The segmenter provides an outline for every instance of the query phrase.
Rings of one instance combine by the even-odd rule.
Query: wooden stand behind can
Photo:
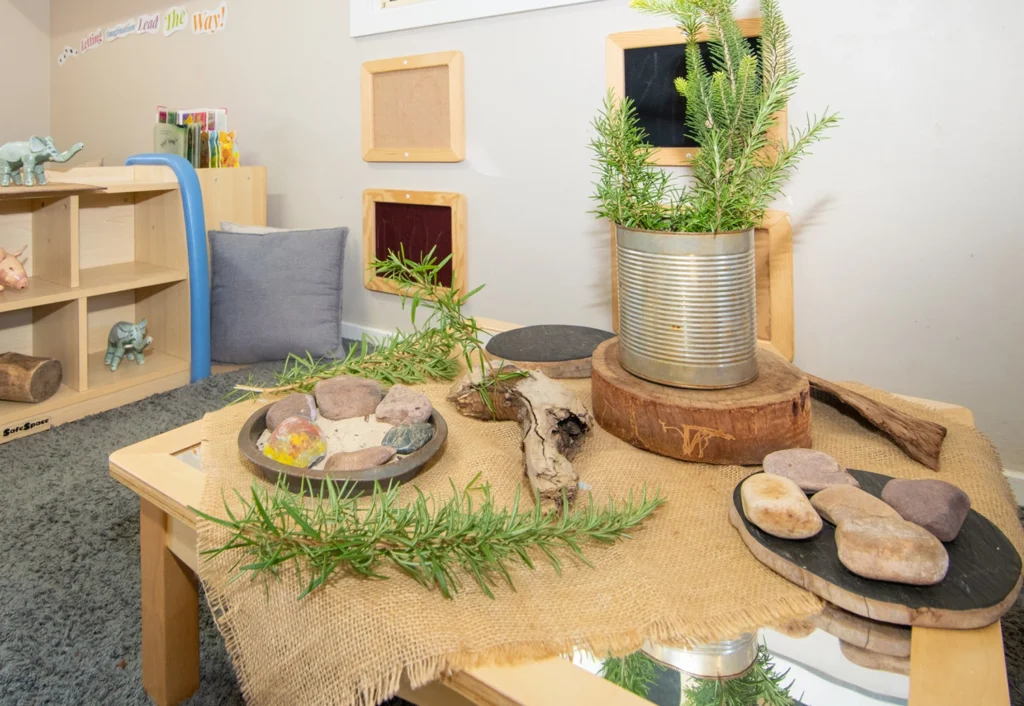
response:
[[[758,376],[755,381],[742,387],[721,390],[690,390],[659,385],[636,377],[621,367],[618,354],[618,339],[612,339],[598,346],[593,355],[592,400],[595,419],[603,429],[637,447],[680,460],[719,464],[759,465],[766,454],[782,449],[810,447],[811,402],[808,379],[804,373],[781,357],[763,349],[758,351]]]

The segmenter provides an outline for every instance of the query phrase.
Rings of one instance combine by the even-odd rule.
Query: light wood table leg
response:
[[[975,704],[989,706],[1009,706],[1010,702],[1000,621],[984,628],[969,630],[947,630],[914,627],[911,636],[911,665],[909,706],[935,706]]]
[[[187,699],[199,688],[199,600],[197,579],[191,569],[172,554],[167,545],[168,515],[146,499],[140,499],[141,598],[142,610],[142,668],[144,689],[158,706],[168,706]]]

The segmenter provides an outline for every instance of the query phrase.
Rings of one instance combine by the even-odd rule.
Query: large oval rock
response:
[[[266,417],[266,428],[272,431],[285,419],[289,417],[300,417],[315,421],[317,417],[317,408],[313,395],[302,393],[293,393],[273,404],[268,410]]]
[[[382,400],[382,390],[380,384],[373,380],[349,376],[340,376],[318,382],[314,389],[315,398],[320,414],[327,419],[338,420],[371,415]]]
[[[900,515],[891,507],[880,499],[859,488],[845,485],[837,485],[822,490],[811,497],[811,504],[825,520],[835,525],[846,519],[870,516],[885,517],[900,519]]]
[[[925,528],[943,542],[949,542],[956,538],[966,518],[971,506],[970,498],[961,488],[944,481],[933,479],[910,480],[892,479],[883,487],[881,498],[906,520]]]
[[[264,448],[264,455],[283,464],[304,468],[309,468],[325,456],[327,449],[327,442],[321,430],[309,420],[301,417],[291,417],[282,421],[271,433]]]
[[[876,517],[863,517],[842,521],[836,528],[835,538],[840,562],[853,573],[866,578],[915,585],[932,585],[941,581],[948,571],[949,557],[941,542],[929,532],[918,525],[899,519]]]
[[[341,452],[330,455],[325,464],[324,471],[358,471],[385,464],[397,453],[394,448],[386,446],[377,446],[350,452]]]
[[[799,448],[782,450],[768,454],[763,460],[764,472],[791,479],[803,490],[813,493],[835,485],[847,485],[859,487],[858,481],[850,474],[832,457],[820,451]]]
[[[388,392],[375,410],[376,420],[396,425],[424,423],[429,419],[433,411],[432,404],[427,396],[403,385],[395,384]]]
[[[741,487],[741,498],[743,510],[747,519],[764,531],[774,536],[787,539],[805,539],[817,535],[822,527],[822,520],[797,484],[791,480],[780,476],[764,473],[759,473],[747,478]]]
[[[416,451],[430,441],[434,433],[434,429],[432,425],[425,423],[404,425],[392,428],[383,438],[382,445],[391,447],[396,449],[397,453],[406,454]]]

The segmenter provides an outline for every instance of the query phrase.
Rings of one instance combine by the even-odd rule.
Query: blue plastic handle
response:
[[[177,178],[183,206],[190,277],[191,323],[191,381],[195,382],[209,377],[211,373],[211,347],[210,343],[211,327],[210,283],[203,198],[198,176],[191,163],[182,157],[168,154],[141,154],[127,158],[126,165],[167,166],[173,170]]]

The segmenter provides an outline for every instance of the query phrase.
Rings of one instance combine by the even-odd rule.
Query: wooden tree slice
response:
[[[599,425],[612,434],[639,448],[682,460],[721,464],[757,465],[769,453],[782,449],[811,446],[810,426],[811,406],[808,379],[800,370],[777,355],[763,349],[758,352],[759,378],[746,386],[723,390],[696,390],[667,387],[637,378],[623,369],[618,358],[618,338],[601,343],[593,355],[592,391],[594,414]]]
[[[800,541],[785,540],[768,535],[743,517],[738,484],[730,508],[730,520],[747,546],[757,559],[787,579],[831,603],[857,615],[888,623],[935,628],[964,629],[984,627],[998,620],[1015,602],[1021,587],[1021,558],[1004,534],[988,520],[971,509],[957,539],[944,545],[949,555],[949,570],[942,582],[933,586],[916,586],[864,578],[850,572],[839,562],[835,540],[835,528],[827,522],[817,537]],[[849,469],[864,490],[878,497],[890,477],[869,472]]]
[[[18,402],[37,403],[50,398],[58,391],[62,382],[62,366],[58,360],[28,356],[16,353],[0,354],[0,399]]]
[[[840,648],[843,655],[852,663],[868,669],[883,671],[910,676],[910,657],[899,657],[871,651],[853,644],[840,640]]]
[[[486,345],[486,351],[492,359],[504,360],[522,369],[536,370],[553,379],[586,378],[591,375],[591,356],[599,344],[613,337],[612,333],[588,327],[565,325],[538,325],[513,329],[494,336]]]
[[[902,658],[909,658],[911,649],[911,628],[880,622],[856,615],[826,602],[823,612],[810,618],[814,625],[844,642],[871,652]]]

